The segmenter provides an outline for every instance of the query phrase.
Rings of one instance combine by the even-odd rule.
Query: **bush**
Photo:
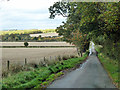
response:
[[[24,42],[24,46],[27,47],[28,47],[29,43],[28,45],[28,42]]]
[[[7,77],[9,73],[8,71],[2,70],[2,77]]]
[[[29,65],[34,68],[38,68],[40,66],[38,64],[34,63],[30,63]]]

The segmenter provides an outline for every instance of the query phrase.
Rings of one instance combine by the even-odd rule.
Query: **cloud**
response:
[[[54,2],[58,0],[12,0],[8,2],[2,2],[0,9],[0,22],[2,22],[0,28],[5,29],[29,29],[36,28],[41,29],[54,28],[58,27],[58,26],[63,23],[60,22],[65,21],[65,20],[66,19],[61,16],[58,17],[53,20],[54,19],[49,19],[49,14],[50,16],[48,9],[51,5],[53,5]]]

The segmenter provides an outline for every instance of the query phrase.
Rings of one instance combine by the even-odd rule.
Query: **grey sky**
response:
[[[58,16],[54,19],[49,19],[49,14],[50,16],[48,9],[51,5],[54,5],[52,4],[58,0],[11,0],[8,2],[1,0],[3,1],[0,1],[0,30],[9,29],[48,29],[55,28],[63,23],[60,22],[65,21],[65,18],[61,17],[63,16]]]

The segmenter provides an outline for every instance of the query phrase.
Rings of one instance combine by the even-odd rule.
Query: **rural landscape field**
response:
[[[3,69],[7,68],[7,61],[9,60],[11,65],[14,65],[18,64],[16,65],[20,64],[24,65],[25,61],[25,57],[27,60],[28,64],[30,63],[34,63],[39,64],[41,60],[42,62],[44,59],[44,57],[49,60],[55,60],[58,56],[62,57],[64,56],[77,55],[77,51],[76,48],[3,48],[2,51],[2,63]]]
[[[29,44],[29,46],[75,46],[71,44],[70,43],[62,42],[28,42]],[[24,46],[24,42],[1,42],[2,46]]]
[[[0,9],[2,26],[0,26],[0,54],[1,52],[0,61],[0,89],[26,89],[30,90],[38,88],[38,90],[45,89],[53,88],[77,89],[81,89],[85,88],[89,89],[112,89],[116,90],[120,89],[120,72],[119,68],[120,56],[120,29],[119,31],[120,23],[119,19],[120,15],[120,2],[114,1],[116,2],[76,2],[76,0],[70,1],[60,0],[56,2],[53,0],[18,0],[0,0]]]
[[[28,44],[29,44],[27,48],[25,48],[24,42],[19,42],[13,41],[15,42],[8,41],[10,42],[1,42],[2,47],[4,47],[6,48],[2,48],[2,65],[4,70],[7,69],[7,61],[10,61],[10,65],[17,65],[19,64],[24,65],[25,61],[25,59],[27,59],[27,63],[34,63],[38,64],[46,58],[49,60],[55,60],[58,56],[62,57],[64,56],[77,55],[77,50],[74,46],[73,48],[74,45],[71,44],[64,41],[56,41],[58,42],[53,41],[45,42],[47,41],[43,42],[28,42]],[[51,33],[52,31],[48,30],[49,32],[49,33],[34,34],[30,34],[37,30],[32,30],[32,32],[29,29],[30,33],[29,36],[34,37],[39,37],[39,35],[43,35],[43,37],[52,37],[56,35],[57,35],[56,37],[58,37],[58,35],[55,31],[54,32],[55,33]],[[45,47],[43,48],[36,48],[39,47]],[[13,31],[12,30],[9,34],[13,32],[14,33]],[[26,31],[24,30],[21,32],[24,33],[23,31]],[[3,31],[3,33],[5,32],[7,31]],[[30,35],[34,35],[35,36],[32,36]],[[33,47],[35,48],[30,48]],[[19,33],[19,30],[18,31]],[[13,48],[10,48],[11,47]]]

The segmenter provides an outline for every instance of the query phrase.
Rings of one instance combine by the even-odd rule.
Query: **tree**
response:
[[[68,17],[68,15],[67,15],[69,12],[68,8],[69,10],[70,8],[70,7],[68,3],[64,2],[56,2],[56,4],[55,2],[53,6],[50,6],[49,11],[51,13],[50,18],[54,19],[56,15],[62,15],[64,17]]]
[[[56,15],[62,15],[62,16],[67,14],[67,21],[62,23],[64,24],[62,25],[61,25],[55,30],[60,34],[58,35],[63,35],[63,38],[68,42],[72,43],[74,42],[71,38],[77,36],[72,36],[72,34],[77,32],[78,31],[83,34],[87,34],[87,37],[91,40],[92,40],[97,44],[102,44],[104,53],[105,54],[110,56],[113,57],[118,60],[120,59],[120,46],[119,48],[120,42],[120,36],[119,38],[120,32],[119,28],[120,26],[120,2],[116,3],[118,2],[71,2],[67,3],[61,2],[56,2],[54,5],[49,8],[50,14],[50,18],[54,19]],[[78,43],[76,42],[75,44],[77,45]],[[79,46],[80,48],[80,45]],[[110,49],[111,48],[113,49]]]
[[[27,47],[28,47],[29,43],[28,45],[28,42],[24,42],[24,46]]]
[[[87,34],[80,33],[78,30],[74,33],[73,33],[72,37],[73,36],[71,39],[73,44],[76,45],[78,53],[79,54],[80,52],[82,58],[82,53],[86,51],[89,47],[89,43],[90,43],[89,39],[87,38]]]

